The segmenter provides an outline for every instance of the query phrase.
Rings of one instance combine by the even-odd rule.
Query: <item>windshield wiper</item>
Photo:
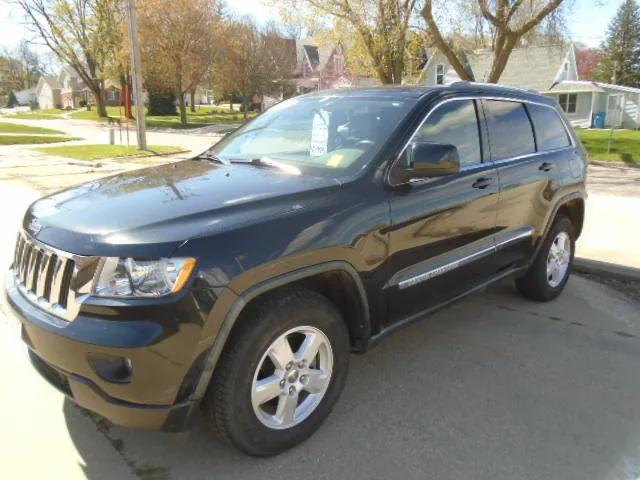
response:
[[[203,159],[215,162],[224,165],[229,165],[229,162],[222,159],[220,157],[213,153],[209,152],[203,152],[203,153],[193,158],[198,159]]]
[[[262,167],[277,168],[277,166],[274,162],[267,159],[261,158],[254,158],[250,159],[230,159],[230,163],[246,164],[250,164],[255,166]]]
[[[297,167],[279,162],[265,157],[260,158],[246,159],[233,159],[229,161],[233,163],[251,165],[258,167],[279,169],[288,173],[299,175],[301,172]]]

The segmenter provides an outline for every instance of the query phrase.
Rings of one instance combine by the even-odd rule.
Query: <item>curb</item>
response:
[[[640,282],[640,269],[599,261],[576,257],[574,260],[573,269],[575,272],[589,274],[593,274],[611,277],[625,281],[635,281]]]
[[[640,168],[640,165],[630,164],[625,163],[621,161],[607,161],[593,160],[589,160],[588,164],[603,167],[615,168],[619,168],[623,167],[625,168],[636,169]]]

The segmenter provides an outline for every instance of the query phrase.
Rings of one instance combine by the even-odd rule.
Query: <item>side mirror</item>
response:
[[[404,174],[411,178],[434,177],[444,176],[460,172],[460,161],[458,151],[454,145],[425,142],[413,142],[407,149],[409,167]]]

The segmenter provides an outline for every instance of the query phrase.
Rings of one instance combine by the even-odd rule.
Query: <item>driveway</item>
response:
[[[173,479],[332,478],[375,479],[588,479],[598,480],[637,479],[640,475],[640,344],[639,305],[613,289],[574,275],[561,298],[547,304],[531,303],[516,295],[510,281],[491,287],[389,337],[367,355],[353,356],[346,388],[332,415],[316,435],[299,447],[272,459],[255,459],[244,456],[207,431],[202,417],[196,417],[193,432],[182,434],[134,431],[108,426],[78,409],[39,377],[29,365],[17,322],[0,299],[0,363],[4,365],[3,394],[0,401],[5,417],[0,435],[0,474],[3,478],[126,479],[160,480]],[[31,201],[46,192],[76,183],[80,177],[116,172],[119,162],[76,177],[63,174],[50,181],[12,174],[7,157],[0,157],[0,198],[4,207],[0,212],[0,271],[7,271],[21,214]],[[589,207],[600,198],[610,198],[624,216],[619,231],[627,229],[635,212],[624,210],[627,198],[636,199],[635,190],[629,187],[629,197],[611,195],[617,190],[606,183],[619,181],[609,169],[591,177]],[[592,216],[589,209],[585,234],[596,235],[603,218]],[[52,172],[64,167],[61,159],[48,158]],[[147,163],[141,161],[122,168],[137,168]],[[38,173],[36,164],[26,172]],[[604,237],[613,246],[615,237]]]
[[[620,165],[590,165],[588,177],[588,197],[584,229],[577,247],[577,254],[581,257],[640,269],[640,198],[640,168]]]

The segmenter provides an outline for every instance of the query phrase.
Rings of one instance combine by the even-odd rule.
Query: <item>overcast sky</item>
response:
[[[573,0],[569,17],[569,29],[572,40],[584,43],[590,46],[598,46],[602,40],[608,23],[623,0]],[[22,25],[23,17],[21,13],[15,6],[0,0],[0,48],[13,48],[24,38],[29,36]],[[275,9],[265,6],[262,0],[228,0],[227,4],[229,11],[242,15],[251,15],[259,21],[277,20]]]

